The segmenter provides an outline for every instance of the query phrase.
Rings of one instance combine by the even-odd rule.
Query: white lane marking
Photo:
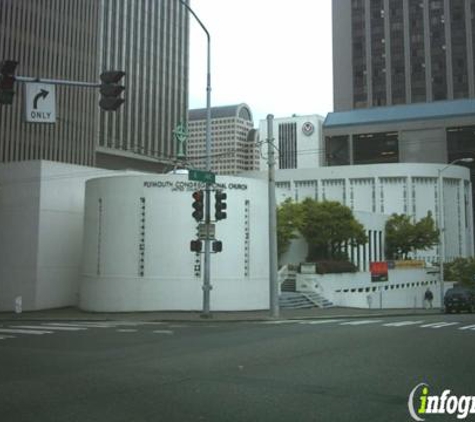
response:
[[[356,321],[343,322],[339,324],[342,325],[349,325],[353,326],[364,325],[374,324],[379,323],[384,321],[382,320],[354,320]]]
[[[160,325],[164,324],[163,322],[159,322],[139,321],[122,321],[118,320],[120,321],[112,321],[104,322],[105,324],[109,324],[115,326],[133,326],[152,325]]]
[[[136,329],[118,329],[115,331],[125,333],[135,332],[139,331]]]
[[[300,324],[307,325],[315,325],[331,323],[340,322],[343,320],[339,319],[329,319],[327,320],[315,320],[305,321],[301,321]]]
[[[14,336],[2,335],[0,335],[0,340],[6,339],[15,338]]]
[[[0,328],[0,333],[4,333],[23,334],[30,334],[37,335],[48,334],[52,334],[53,332],[54,331],[49,331],[43,330],[45,331],[35,330],[31,330],[15,329],[9,328],[3,329],[5,328]]]
[[[468,326],[460,327],[457,329],[462,330],[474,330],[475,332],[475,325],[470,325]]]
[[[419,327],[424,328],[430,328],[437,329],[455,325],[459,324],[459,322],[436,322],[438,323],[434,323],[422,325]]]
[[[153,333],[160,334],[165,334],[170,335],[174,334],[174,331],[170,330],[154,330]]]
[[[414,325],[418,325],[424,323],[424,320],[419,320],[421,321],[402,321],[385,324],[383,324],[383,326],[392,327],[400,327]]]
[[[36,329],[45,330],[43,329],[62,331],[76,331],[87,330],[87,328],[83,327],[60,326],[50,326],[42,325],[38,326],[28,325],[23,325],[20,327],[28,329]]]

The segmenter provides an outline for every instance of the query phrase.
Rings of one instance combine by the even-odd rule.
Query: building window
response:
[[[392,133],[379,133],[355,135],[353,137],[354,159],[354,164],[365,164],[388,163],[395,163],[399,162],[398,147],[398,137],[397,133],[390,132]]]
[[[297,168],[297,123],[283,123],[279,125],[279,129],[278,133],[279,141],[279,169],[293,169]]]

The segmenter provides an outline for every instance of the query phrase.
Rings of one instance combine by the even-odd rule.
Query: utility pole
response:
[[[267,117],[267,133],[268,155],[268,192],[269,214],[269,276],[270,312],[272,318],[279,318],[279,308],[278,299],[279,293],[277,275],[278,258],[277,253],[277,223],[276,208],[275,185],[275,167],[273,130],[274,116],[270,113]]]

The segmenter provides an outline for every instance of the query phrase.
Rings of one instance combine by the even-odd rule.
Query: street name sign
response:
[[[36,123],[55,123],[56,121],[55,85],[42,83],[25,83],[25,116],[27,122]]]
[[[193,181],[198,181],[206,183],[215,183],[215,174],[211,172],[207,171],[199,170],[190,170],[192,169],[188,170],[188,180]]]

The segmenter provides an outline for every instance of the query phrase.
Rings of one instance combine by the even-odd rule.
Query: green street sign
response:
[[[200,170],[189,170],[188,173],[188,180],[193,181],[198,181],[206,183],[215,183],[215,174],[211,172]]]

